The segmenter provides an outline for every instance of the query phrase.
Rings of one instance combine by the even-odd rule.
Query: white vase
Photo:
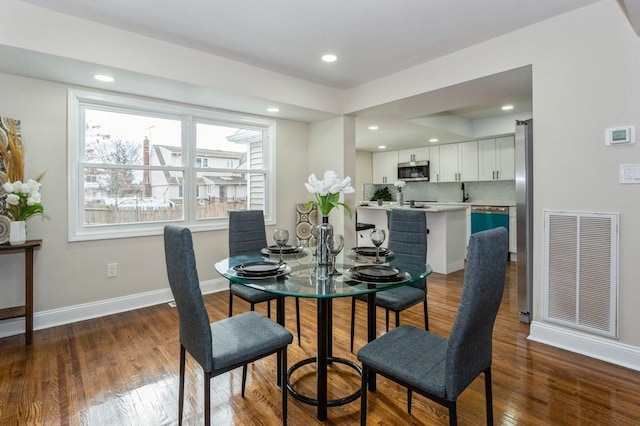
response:
[[[9,243],[12,245],[20,245],[25,243],[26,239],[26,221],[10,221]]]

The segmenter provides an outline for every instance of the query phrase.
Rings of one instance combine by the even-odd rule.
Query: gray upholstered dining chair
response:
[[[394,262],[400,263],[404,261],[422,263],[426,262],[427,250],[427,238],[426,215],[423,211],[403,209],[394,209],[390,211],[388,224],[389,232],[387,248],[395,253]],[[422,302],[425,322],[425,330],[428,330],[428,312],[426,278],[410,284],[385,291],[376,293],[376,306],[384,308],[386,316],[386,331],[389,332],[389,312],[393,311],[395,315],[395,326],[398,327],[400,323],[400,312]],[[355,321],[356,300],[367,302],[367,295],[360,295],[352,298],[351,315],[351,338],[350,349],[353,353]]]
[[[366,379],[370,372],[376,372],[408,388],[408,411],[411,412],[411,399],[413,391],[449,408],[450,425],[457,425],[456,403],[458,396],[483,372],[485,381],[487,425],[493,425],[492,391],[491,386],[492,343],[493,328],[504,290],[507,258],[503,255],[508,248],[508,231],[501,227],[473,234],[470,239],[461,299],[449,339],[409,325],[399,327],[362,347],[356,355],[362,363],[361,425],[365,425],[367,400]]]
[[[210,426],[210,379],[238,367],[243,366],[242,396],[244,397],[247,364],[277,352],[281,360],[279,381],[281,385],[282,399],[282,421],[286,425],[287,415],[287,392],[286,385],[287,357],[287,347],[293,340],[292,334],[283,327],[266,317],[256,312],[248,312],[212,323],[210,323],[201,293],[190,229],[171,226],[165,226],[164,233],[165,258],[170,287],[177,307],[179,322],[180,360],[179,393],[179,414],[178,423],[182,424],[184,401],[185,363],[186,351],[202,366],[204,373],[204,410],[205,424]]]
[[[228,236],[229,256],[235,256],[253,254],[260,255],[262,249],[268,247],[267,242],[263,210],[238,210],[229,212],[229,232]],[[233,296],[237,296],[250,304],[251,311],[255,310],[255,304],[263,302],[267,302],[267,315],[271,317],[271,300],[275,299],[277,295],[239,284],[230,281],[229,292],[229,317],[232,317],[233,307]],[[299,299],[295,297],[296,320],[298,344],[300,345],[300,326]]]

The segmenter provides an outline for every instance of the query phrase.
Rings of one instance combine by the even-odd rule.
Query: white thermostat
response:
[[[620,127],[607,128],[605,131],[605,145],[618,145],[633,144],[636,142],[635,137],[635,126],[624,126]]]

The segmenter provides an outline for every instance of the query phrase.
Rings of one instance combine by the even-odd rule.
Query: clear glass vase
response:
[[[404,206],[403,205],[403,194],[402,192],[398,192],[396,196],[397,202],[400,207]]]
[[[328,216],[322,216],[322,223],[317,226],[316,260],[318,266],[327,266],[331,264],[331,254],[328,248],[326,243],[329,236],[333,234],[333,227],[329,223]]]

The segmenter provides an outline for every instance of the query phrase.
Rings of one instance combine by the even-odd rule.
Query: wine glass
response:
[[[283,248],[287,243],[289,239],[289,234],[288,230],[284,229],[275,229],[273,237],[280,249],[280,258],[279,263],[283,263]]]
[[[312,258],[312,250],[309,246],[310,239],[298,239],[299,252],[297,254],[297,260],[299,264],[305,265],[310,263]]]
[[[344,247],[344,239],[343,235],[339,234],[335,234],[328,236],[326,243],[327,249],[331,252],[332,256],[332,270],[329,275],[342,275],[337,270],[335,266],[336,262],[336,257]]]
[[[373,263],[378,264],[384,263],[379,259],[379,251],[380,245],[384,242],[386,235],[385,231],[382,229],[378,229],[376,228],[371,231],[370,237],[372,242],[376,247],[376,257]]]

